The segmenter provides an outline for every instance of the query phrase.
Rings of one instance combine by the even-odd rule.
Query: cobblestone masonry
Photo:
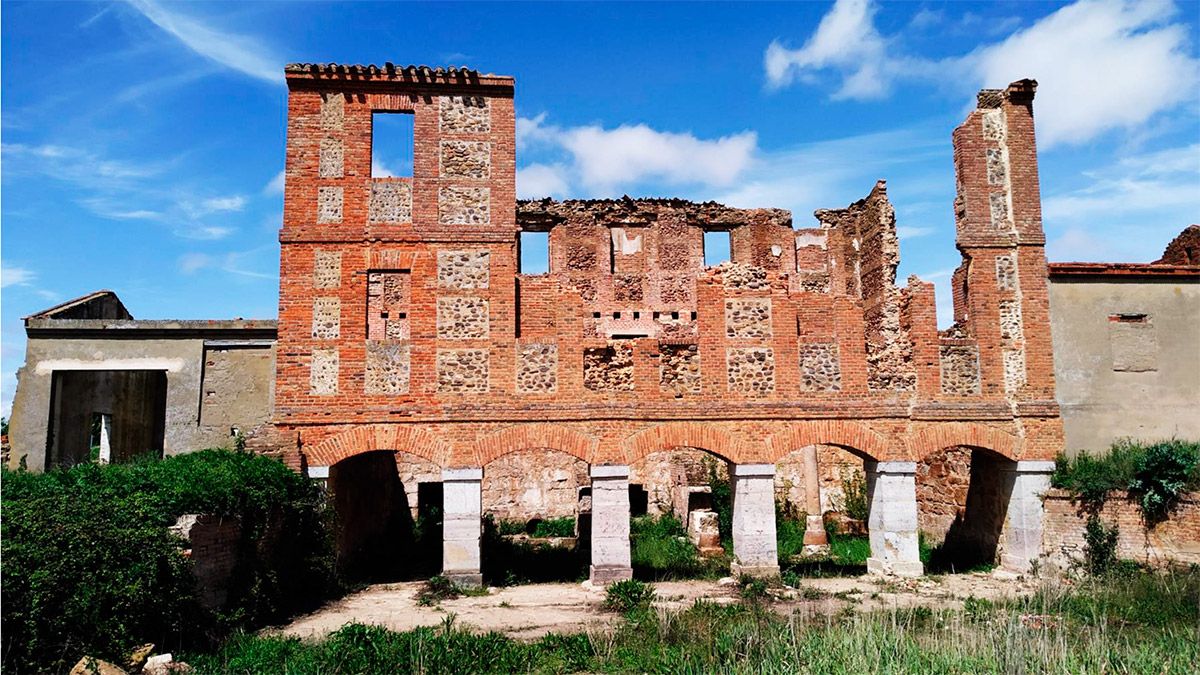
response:
[[[672,199],[516,200],[513,79],[455,69],[296,64],[287,68],[289,107],[274,421],[285,457],[297,467],[327,467],[349,456],[380,449],[404,451],[445,469],[475,469],[509,453],[555,449],[592,465],[634,466],[648,454],[692,446],[738,464],[770,464],[807,445],[841,446],[887,466],[888,505],[907,499],[907,465],[950,446],[979,446],[1007,460],[1049,460],[1063,446],[1053,381],[1032,102],[1036,83],[1024,80],[980,95],[978,106],[954,132],[956,243],[964,262],[952,277],[955,326],[938,331],[933,286],[914,277],[902,288],[894,278],[900,255],[895,218],[883,181],[856,203],[810,216],[769,208],[743,209]],[[409,112],[415,121],[413,178],[370,178],[371,117],[374,112]],[[549,232],[549,273],[520,275],[516,244],[521,231]],[[731,260],[715,267],[704,266],[704,232],[729,231]],[[389,305],[378,290],[377,272],[406,275],[408,293]],[[1002,338],[1001,300],[1018,305],[1024,339]],[[402,380],[393,345],[407,345],[409,387]],[[439,311],[468,297],[487,306],[488,328],[481,330],[476,303]],[[1025,384],[1015,388],[1010,355],[1023,353]],[[330,139],[342,142],[342,176],[334,173]],[[602,469],[600,476],[620,483],[620,469]],[[759,482],[770,471],[760,466],[745,475]],[[455,489],[470,496],[470,472]],[[902,564],[895,547],[881,561]],[[329,254],[341,254],[335,272]]]
[[[488,304],[485,299],[473,297],[439,297],[437,310],[438,336],[444,339],[479,339],[488,337],[489,329]]]

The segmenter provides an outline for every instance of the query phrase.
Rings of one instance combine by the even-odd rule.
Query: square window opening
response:
[[[519,243],[520,274],[544,274],[549,272],[549,232],[520,232]]]
[[[413,177],[414,141],[414,114],[406,112],[373,112],[372,117],[371,160],[371,174],[372,178],[389,177]]]
[[[706,267],[712,267],[731,260],[730,231],[705,231],[703,239],[704,255],[704,263]]]

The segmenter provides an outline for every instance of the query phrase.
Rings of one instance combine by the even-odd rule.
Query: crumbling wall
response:
[[[485,468],[481,487],[484,510],[500,520],[516,520],[525,521],[536,518],[544,519],[577,516],[581,488],[591,486],[587,463],[571,455],[549,449],[537,449],[508,454],[488,463]]]
[[[1200,225],[1192,224],[1186,228],[1174,239],[1168,245],[1164,251],[1163,256],[1153,264],[1168,265],[1186,265],[1191,266],[1200,265]]]
[[[899,242],[896,232],[894,210],[887,198],[885,182],[879,181],[868,196],[844,209],[816,211],[816,216],[838,244],[834,254],[841,262],[841,276],[837,287],[861,298],[866,329],[864,337],[867,350],[868,383],[872,389],[906,391],[915,390],[916,373],[913,363],[913,347],[908,335],[901,327],[901,294],[894,281],[899,261]]]

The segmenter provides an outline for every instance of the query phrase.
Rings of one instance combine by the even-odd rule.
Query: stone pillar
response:
[[[775,464],[730,464],[733,503],[732,528],[734,559],[731,570],[734,575],[746,574],[754,576],[779,576],[776,533],[774,487]]]
[[[1050,478],[1055,468],[1054,461],[1020,461],[1008,464],[1000,471],[1010,475],[1003,476],[1005,484],[1012,485],[1005,523],[1005,542],[1001,562],[1002,568],[1021,573],[1029,572],[1034,561],[1042,557],[1043,545],[1043,524],[1044,508],[1042,496],[1050,487]]]
[[[589,471],[592,480],[591,541],[590,581],[596,585],[606,585],[613,582],[632,578],[630,532],[629,467],[622,465],[593,465]]]
[[[922,576],[923,568],[919,555],[918,532],[918,517],[915,484],[916,463],[906,461],[866,462],[866,470],[869,510],[868,520],[871,555],[867,561],[868,573],[911,577]]]
[[[804,468],[806,512],[807,512],[806,527],[803,540],[805,553],[827,553],[829,542],[824,526],[820,495],[820,478],[816,445],[809,445],[802,449],[802,456]]]
[[[466,586],[482,586],[481,563],[481,492],[482,468],[465,468],[461,469],[446,469],[442,470],[443,496],[443,575],[458,584]]]

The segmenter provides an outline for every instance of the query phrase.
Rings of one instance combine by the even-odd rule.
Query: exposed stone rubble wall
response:
[[[660,346],[661,361],[660,386],[679,395],[700,393],[701,387],[700,356],[698,346],[694,344],[680,345],[664,345]]]
[[[485,299],[474,297],[451,297],[438,297],[437,316],[438,337],[445,339],[479,339],[489,337],[489,323],[488,304]]]
[[[590,486],[587,463],[565,453],[548,450],[531,450],[506,455],[486,464],[482,485],[484,510],[500,520],[526,521],[537,518],[544,519],[578,516],[580,489]]]
[[[544,343],[527,343],[519,346],[516,381],[516,388],[518,393],[554,393],[557,387],[558,353],[557,345]]]
[[[952,344],[940,346],[941,379],[942,393],[961,396],[980,394],[979,352],[976,346],[969,344]]]
[[[773,350],[769,348],[732,348],[727,350],[728,385],[730,391],[761,395],[769,394],[775,390],[775,363]]]
[[[489,352],[484,349],[458,349],[456,350],[438,350],[437,355],[438,391],[448,393],[481,393],[489,390]]]
[[[410,349],[407,343],[384,341],[366,341],[366,354],[365,387],[367,394],[398,395],[408,393],[410,374]]]
[[[616,343],[607,347],[586,349],[584,353],[584,385],[589,389],[600,391],[612,391],[633,390],[633,349],[629,344]]]

